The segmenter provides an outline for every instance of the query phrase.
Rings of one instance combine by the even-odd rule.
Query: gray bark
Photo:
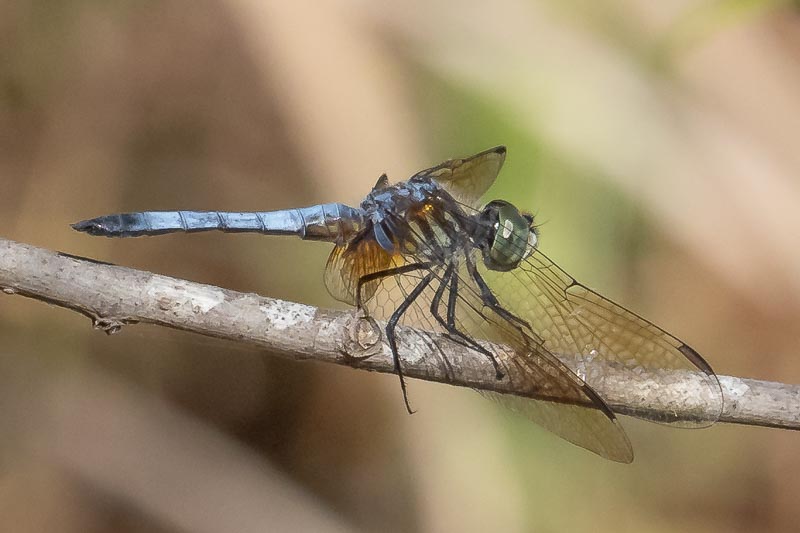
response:
[[[0,239],[0,287],[5,294],[18,294],[77,311],[89,317],[95,327],[111,334],[130,324],[144,322],[241,342],[262,348],[276,355],[297,360],[316,360],[370,371],[394,373],[391,353],[383,338],[381,324],[346,311],[327,310],[102,263]],[[408,377],[503,393],[524,395],[523,391],[515,390],[514,365],[506,365],[510,372],[506,379],[498,380],[488,359],[437,334],[401,327],[399,337],[406,340],[402,356],[403,370]],[[678,414],[685,409],[689,418],[702,408],[702,392],[696,389],[694,376],[654,375],[644,384],[633,387],[611,367],[593,368],[592,373],[601,372],[606,378],[594,388],[615,412],[655,418],[658,413]],[[800,386],[719,375],[725,400],[722,422],[800,430]],[[445,355],[450,365],[442,365],[441,358],[428,356],[433,349]],[[600,360],[591,365],[605,365]]]

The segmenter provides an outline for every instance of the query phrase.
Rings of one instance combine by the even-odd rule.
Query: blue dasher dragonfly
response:
[[[385,335],[392,352],[406,407],[410,411],[397,333],[399,324],[409,324],[442,334],[491,361],[497,380],[505,379],[510,364],[525,382],[514,384],[528,399],[487,391],[477,391],[509,407],[569,441],[614,461],[632,462],[632,447],[616,416],[594,388],[604,380],[603,367],[622,372],[631,387],[637,387],[654,374],[673,371],[700,376],[707,409],[693,418],[647,413],[635,416],[680,427],[703,427],[713,424],[722,412],[723,400],[720,384],[709,364],[693,349],[664,330],[577,282],[538,249],[538,230],[532,217],[503,200],[493,200],[482,206],[478,202],[498,176],[507,152],[501,145],[464,159],[451,159],[392,185],[384,173],[358,208],[336,203],[268,212],[154,211],[107,215],[73,224],[73,228],[95,236],[128,237],[214,230],[297,236],[303,239],[335,243],[324,272],[325,285],[334,298],[355,306],[370,317],[386,320]],[[509,348],[511,356],[502,358],[491,348],[495,343]]]

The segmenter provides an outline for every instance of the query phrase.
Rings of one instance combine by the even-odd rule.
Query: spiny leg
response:
[[[362,289],[365,284],[371,281],[382,279],[386,277],[403,274],[428,268],[432,265],[429,263],[409,263],[409,264],[369,273],[359,278],[357,283],[356,294],[356,305],[358,310],[363,310],[363,306]]]
[[[455,330],[455,315],[458,292],[458,276],[455,272],[450,285],[448,298],[447,317],[447,321]],[[503,380],[504,374],[501,369],[498,361],[494,354],[479,344],[476,340],[464,335],[467,340],[475,345],[477,350],[487,356],[491,362],[496,372],[496,380]]]
[[[433,279],[434,275],[432,271],[422,280],[393,313],[388,322],[385,330],[392,354],[394,367],[399,377],[405,405],[409,414],[413,413],[408,400],[406,387],[396,344],[395,331],[396,325],[402,315]],[[360,277],[357,283],[356,294],[356,302],[358,310],[364,310],[362,296],[362,288],[366,283],[392,276],[399,275],[430,268],[431,263],[412,263],[400,266],[370,273]]]
[[[454,273],[454,266],[452,263],[447,269],[443,275],[431,301],[430,312],[440,326],[448,332],[445,335],[448,339],[464,347],[481,351],[482,347],[478,344],[470,344],[471,339],[467,337],[455,328],[453,321],[449,323],[442,316],[439,309],[444,292],[448,287],[450,280]]]
[[[430,312],[441,326],[448,332],[448,337],[454,342],[485,355],[492,363],[495,369],[497,380],[502,379],[504,376],[494,355],[471,337],[460,331],[456,325],[455,318],[458,284],[458,276],[455,270],[456,262],[451,262],[444,274],[440,284],[431,302]],[[444,291],[449,289],[446,321],[439,312],[439,308]]]
[[[497,380],[503,379],[504,375],[496,356],[467,334],[459,330],[456,324],[456,306],[458,294],[458,274],[456,261],[449,261],[447,268],[440,279],[439,284],[432,299],[429,312],[446,331],[449,339],[461,345],[485,355],[491,362],[495,370]],[[429,269],[431,264],[440,264],[445,262],[446,257],[443,249],[439,244],[439,239],[426,220],[423,218],[418,221],[418,227],[422,235],[417,234],[412,230],[418,240],[432,246],[426,253],[439,260],[430,262],[425,266]],[[525,327],[527,323],[503,309],[483,279],[478,277],[477,282],[481,292],[481,300],[486,303],[502,317]],[[453,229],[453,224],[436,215],[442,215],[439,211],[433,210],[433,216],[437,221],[440,228],[446,232]],[[443,319],[439,310],[444,291],[449,289],[447,312],[447,320]],[[478,274],[472,261],[468,250],[466,257],[468,268]],[[454,234],[447,234],[451,241],[456,241],[458,237]],[[527,339],[522,330],[518,328],[523,336]]]
[[[440,326],[449,333],[451,328],[450,324],[440,314],[439,309],[444,292],[448,286],[451,278],[454,272],[455,265],[452,262],[445,271],[431,301],[430,312]],[[452,341],[469,348],[473,348],[459,338],[453,338],[451,335],[447,335]]]
[[[468,270],[471,276],[478,286],[481,292],[481,298],[484,304],[491,309],[518,331],[528,348],[531,348],[529,340],[529,335],[524,332],[526,328],[532,332],[532,328],[528,322],[518,317],[501,306],[496,297],[471,260],[468,256],[466,258]]]
[[[441,278],[431,302],[430,313],[447,332],[447,337],[454,342],[485,355],[491,362],[496,372],[497,380],[503,379],[504,374],[495,355],[481,345],[472,337],[458,329],[455,316],[458,291],[457,261],[449,261],[447,268]],[[447,258],[443,248],[439,244],[439,239],[427,221],[423,218],[418,221],[418,228],[422,233],[420,241],[431,245],[432,249],[426,252],[440,261],[436,263],[444,263]],[[445,219],[440,211],[434,209],[431,214],[437,222],[439,227],[446,233],[451,242],[457,241],[457,235],[451,231],[454,229],[453,224]],[[447,312],[447,321],[442,317],[439,310],[444,291],[449,289]],[[489,291],[484,282],[481,291]]]
[[[396,327],[399,320],[411,305],[422,293],[428,286],[434,278],[434,273],[430,271],[422,280],[408,295],[398,308],[394,311],[387,323],[386,330],[387,340],[389,343],[392,353],[395,371],[397,372],[400,382],[404,400],[408,413],[413,415],[414,411],[411,408],[408,399],[405,382],[400,362],[395,333]]]
[[[494,294],[478,271],[475,265],[468,256],[466,260],[469,273],[478,286],[481,292],[481,298],[483,302],[507,320],[514,321],[520,328],[531,328],[530,324],[524,320],[511,313],[502,307]]]

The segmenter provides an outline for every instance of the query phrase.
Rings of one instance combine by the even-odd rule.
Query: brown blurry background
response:
[[[800,9],[789,2],[607,0],[379,3],[355,0],[264,2],[256,0],[77,1],[0,1],[0,237],[170,275],[320,306],[336,306],[321,282],[328,245],[260,236],[203,234],[131,240],[94,239],[70,230],[68,223],[109,212],[164,209],[268,210],[337,200],[356,205],[384,170],[396,181],[449,157],[464,156],[500,143],[510,148],[506,167],[491,192],[537,214],[543,248],[579,279],[671,330],[702,352],[719,373],[800,383]],[[311,363],[287,362],[238,346],[141,325],[107,338],[79,315],[17,297],[0,296],[0,529],[4,531],[569,531],[776,531],[796,529],[800,519],[800,434],[725,425],[702,431],[680,431],[625,419],[638,459],[629,467],[604,461],[498,409],[463,389],[412,381],[409,394],[418,414],[407,416],[395,378]]]

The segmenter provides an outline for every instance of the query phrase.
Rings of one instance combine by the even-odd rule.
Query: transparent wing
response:
[[[385,270],[393,266],[393,261],[400,258],[388,253],[373,239],[367,236],[351,242],[335,246],[328,259],[324,273],[324,282],[331,296],[338,300],[351,305],[356,305],[356,293],[358,281],[361,277],[374,272]],[[378,284],[376,280],[364,284],[362,288],[362,297],[366,300],[370,299],[374,293]]]
[[[445,277],[445,266],[382,279],[366,306],[372,317],[387,320],[428,272],[434,272],[436,279],[409,308],[400,323],[429,331],[444,332],[446,328],[433,314],[437,313],[446,323],[449,309],[456,329],[473,339],[501,344],[508,347],[507,351],[492,353],[506,370],[507,379],[516,379],[515,389],[534,399],[483,391],[478,392],[526,416],[533,421],[565,439],[609,459],[621,462],[631,462],[633,458],[631,446],[618,421],[602,400],[573,372],[548,351],[540,342],[483,304],[479,290],[465,271],[457,273],[455,284]],[[449,362],[443,350],[425,334],[419,333],[413,343],[423,342],[429,346],[432,355],[449,369]],[[450,290],[454,290],[456,296],[452,304],[448,303]],[[399,350],[401,358],[406,347],[401,343]]]
[[[478,202],[495,180],[505,160],[506,150],[505,146],[497,146],[467,158],[448,160],[434,167],[419,172],[414,176],[430,176],[445,188],[457,201],[472,207],[478,207]]]
[[[530,324],[548,350],[558,355],[560,359],[582,377],[592,387],[599,388],[606,376],[604,369],[612,369],[617,375],[621,374],[633,387],[665,372],[689,372],[701,376],[704,389],[703,399],[715,415],[708,416],[708,409],[699,409],[692,420],[679,419],[675,416],[646,413],[636,416],[664,424],[687,427],[703,427],[713,424],[722,412],[723,398],[719,381],[708,363],[692,348],[657,326],[580,284],[538,250],[531,248],[531,255],[517,268],[508,272],[496,272],[484,268],[481,272],[498,298],[505,307]],[[606,365],[591,364],[595,361],[610,363]]]

